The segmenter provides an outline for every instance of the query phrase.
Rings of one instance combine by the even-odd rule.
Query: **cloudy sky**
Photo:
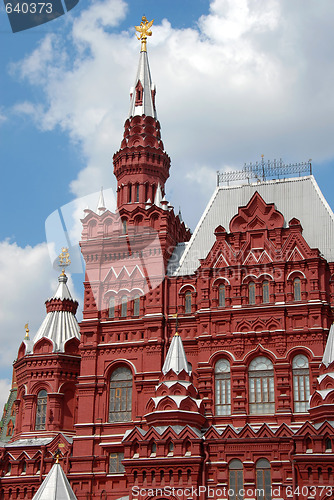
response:
[[[155,18],[153,36],[149,39],[148,48],[152,77],[157,86],[157,107],[165,147],[172,160],[171,176],[167,183],[167,197],[177,210],[181,207],[184,220],[193,230],[215,187],[217,170],[241,168],[246,163],[264,159],[282,158],[286,163],[312,160],[315,177],[330,205],[334,206],[333,181],[334,137],[333,33],[334,3],[330,0],[203,0],[82,0],[70,13],[40,27],[13,34],[2,6],[0,12],[0,92],[1,225],[0,230],[0,405],[6,399],[12,364],[24,334],[24,324],[28,321],[33,336],[45,315],[44,302],[56,288],[57,272],[52,267],[46,241],[58,240],[57,210],[66,204],[69,225],[74,212],[78,218],[86,205],[94,210],[101,185],[108,190],[110,204],[115,184],[112,171],[112,155],[119,148],[129,104],[129,89],[133,85],[139,57],[140,45],[135,36],[134,24],[139,24],[143,13],[150,20]],[[71,287],[74,297],[82,300],[81,275],[73,273]]]

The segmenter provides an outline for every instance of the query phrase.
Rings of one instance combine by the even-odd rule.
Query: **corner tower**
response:
[[[130,107],[129,114],[124,126],[124,133],[120,149],[113,157],[114,171],[117,181],[117,203],[118,209],[124,208],[132,210],[139,206],[144,207],[149,203],[154,203],[157,199],[159,206],[165,194],[165,183],[169,176],[170,158],[164,150],[164,146],[160,134],[160,124],[157,118],[155,99],[156,90],[151,78],[145,39],[152,34],[149,30],[154,21],[149,22],[143,16],[141,25],[135,28],[140,34],[141,46],[140,59],[134,86],[130,92]]]

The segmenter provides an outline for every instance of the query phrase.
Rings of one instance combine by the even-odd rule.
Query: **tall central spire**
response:
[[[152,82],[148,60],[146,43],[147,37],[152,35],[152,32],[148,30],[152,26],[154,19],[149,23],[144,15],[140,26],[135,26],[136,30],[141,35],[136,37],[141,41],[141,49],[139,65],[134,86],[130,91],[131,103],[128,117],[130,118],[137,115],[142,116],[140,115],[150,116],[156,119],[157,118],[155,106],[155,86]]]
[[[146,208],[148,199],[154,202],[158,188],[162,198],[165,194],[164,184],[169,176],[170,159],[164,150],[164,146],[160,134],[160,124],[157,118],[155,103],[155,87],[152,81],[146,48],[146,38],[152,34],[149,30],[154,21],[148,22],[144,16],[140,25],[135,28],[140,33],[141,49],[139,63],[134,86],[130,92],[130,110],[124,126],[124,134],[120,149],[114,156],[114,173],[117,179],[117,207],[131,211],[139,206]]]
[[[131,100],[129,113],[128,117],[130,118],[137,115],[141,116],[142,115],[150,116],[157,119],[157,115],[155,105],[155,98],[156,90],[155,86],[152,82],[148,60],[148,56],[146,51],[142,51],[140,54],[139,64],[134,87],[130,90],[130,96]]]

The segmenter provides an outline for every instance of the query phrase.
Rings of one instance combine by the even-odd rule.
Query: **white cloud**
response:
[[[149,54],[152,76],[158,87],[157,104],[165,146],[172,159],[171,179],[167,182],[167,193],[174,205],[182,205],[185,221],[193,227],[215,186],[213,173],[227,165],[240,168],[245,162],[259,160],[262,153],[267,158],[283,157],[286,161],[303,161],[311,157],[319,163],[334,156],[333,135],[334,100],[332,86],[334,69],[330,47],[334,36],[331,23],[334,13],[334,2],[324,0],[320,5],[310,0],[212,0],[209,14],[199,17],[197,28],[175,29],[167,19],[154,24],[154,35],[149,41]],[[117,32],[117,25],[126,17],[127,6],[122,0],[107,0],[91,4],[73,23],[70,34],[71,52],[66,48],[67,41],[48,35],[36,50],[15,68],[22,76],[44,93],[45,105],[43,109],[32,107],[30,113],[41,128],[50,130],[58,126],[79,146],[87,164],[70,186],[74,194],[80,196],[113,183],[111,158],[119,147],[128,108],[128,92],[135,76],[140,47],[131,29],[127,32]],[[190,176],[203,180],[200,190],[198,183],[190,182],[185,196],[184,183]],[[200,172],[213,172],[203,177]],[[30,112],[26,103],[23,112]]]
[[[3,109],[0,106],[0,125],[7,120],[7,118]]]
[[[45,305],[45,300],[52,296],[57,287],[57,272],[52,269],[47,245],[43,243],[33,247],[29,246],[23,248],[7,240],[0,242],[0,337],[1,347],[0,356],[1,374],[11,374],[11,365],[16,356],[21,343],[25,335],[25,323],[29,322],[30,338],[33,338],[46,314]],[[69,280],[69,285],[73,297],[76,297],[73,283]]]

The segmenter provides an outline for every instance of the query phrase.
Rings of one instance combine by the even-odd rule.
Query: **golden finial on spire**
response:
[[[65,267],[69,266],[71,263],[69,256],[68,248],[64,247],[63,246],[62,251],[58,257],[59,259],[59,266],[63,268],[61,274],[64,275],[65,273]]]
[[[54,456],[56,460],[56,464],[60,463],[59,462],[59,459],[61,455],[61,453],[59,449],[59,447],[56,451]]]
[[[28,327],[28,323],[26,323],[25,326],[26,335],[25,336],[25,340],[30,340],[29,334],[29,330],[30,331]]]
[[[152,32],[148,30],[152,27],[154,20],[154,19],[150,22],[148,22],[147,18],[143,15],[142,20],[140,26],[135,26],[136,31],[141,34],[138,36],[136,32],[137,40],[141,40],[141,52],[146,52],[147,50],[146,45],[147,37],[152,35]]]

